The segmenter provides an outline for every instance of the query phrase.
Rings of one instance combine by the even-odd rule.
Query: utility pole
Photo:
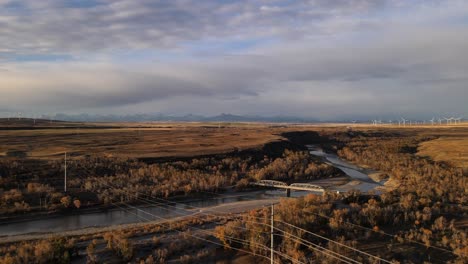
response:
[[[270,262],[272,264],[274,264],[274,206],[272,203],[271,208],[271,243]]]
[[[64,191],[66,194],[67,190],[67,154],[65,151],[65,162],[64,167],[65,171],[64,176]]]

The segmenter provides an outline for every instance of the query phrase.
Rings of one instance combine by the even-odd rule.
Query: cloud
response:
[[[255,92],[248,89],[247,85],[252,79],[252,75],[244,69],[237,69],[236,76],[229,77],[236,69],[225,71],[220,71],[207,65],[204,69],[193,66],[176,65],[172,66],[166,65],[158,67],[140,64],[134,65],[130,68],[126,65],[113,65],[102,63],[71,63],[47,64],[41,63],[17,64],[5,73],[0,72],[0,86],[6,95],[0,98],[0,105],[19,104],[32,108],[39,105],[51,105],[55,108],[63,110],[77,108],[85,109],[89,107],[96,108],[102,108],[127,105],[150,101],[158,101],[177,96],[219,97],[230,97],[242,95],[255,95]],[[10,90],[6,87],[16,87]],[[237,80],[241,76],[246,77]],[[177,67],[177,71],[172,70]],[[216,77],[211,77],[212,73]]]
[[[0,98],[0,103],[5,106],[12,102],[22,105],[52,105],[61,111],[72,108],[84,111],[89,108],[105,109],[123,107],[137,111],[170,111],[178,113],[194,112],[208,114],[214,112],[231,112],[243,114],[261,113],[274,115],[281,114],[335,118],[351,113],[362,116],[377,115],[387,116],[408,113],[431,115],[435,113],[461,113],[466,112],[468,62],[461,56],[468,45],[468,33],[463,30],[426,31],[422,34],[409,29],[405,31],[386,31],[387,39],[375,39],[362,44],[337,45],[328,47],[318,47],[303,41],[262,50],[263,54],[212,58],[201,61],[183,60],[170,63],[164,62],[154,62],[146,64],[137,64],[78,63],[74,62],[50,64],[38,63],[18,64],[8,72],[0,73],[0,87],[17,87],[5,97]]]
[[[233,1],[215,1],[175,0],[171,1],[95,0],[84,1],[32,0],[12,0],[0,2],[0,47],[0,51],[7,51],[15,53],[64,53],[106,51],[155,48],[160,49],[173,49],[179,47],[182,43],[210,38],[228,38],[232,39],[265,36],[284,38],[296,37],[301,38],[311,34],[330,33],[331,28],[323,28],[328,22],[372,11],[392,1],[376,1],[372,0],[346,1],[252,1],[245,0]]]
[[[11,109],[36,109],[47,112],[155,112],[215,114],[223,111],[237,114],[292,115],[329,119],[407,115],[430,117],[435,114],[468,114],[466,103],[468,62],[464,56],[468,41],[466,15],[467,5],[462,2],[446,5],[430,2],[408,5],[406,1],[226,1],[192,1],[186,0],[164,1],[60,1],[56,0],[34,1],[12,1],[0,2],[4,7],[0,13],[0,69],[0,106]],[[217,41],[223,43],[211,57],[191,52],[205,43]],[[42,58],[35,61],[10,59],[15,57]],[[46,60],[69,55],[69,60]],[[277,40],[256,44],[257,39]],[[237,44],[241,51],[230,53]]]

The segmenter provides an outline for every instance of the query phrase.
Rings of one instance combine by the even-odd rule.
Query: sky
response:
[[[18,112],[41,114],[66,113],[110,114],[125,115],[140,113],[187,114],[216,115],[222,113],[265,116],[289,116],[331,120],[404,117],[424,119],[436,116],[468,116],[468,1],[452,0],[242,0],[172,0],[162,1],[140,0],[0,0],[0,116]]]

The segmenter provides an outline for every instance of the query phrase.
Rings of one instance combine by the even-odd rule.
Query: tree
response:
[[[92,264],[97,263],[97,256],[95,255],[96,241],[94,238],[89,245],[88,245],[86,249],[87,255],[87,263]]]
[[[60,199],[60,203],[66,208],[68,208],[69,207],[71,202],[71,198],[69,196],[65,196]]]
[[[74,206],[79,209],[81,207],[81,203],[79,199],[75,199],[73,202]]]

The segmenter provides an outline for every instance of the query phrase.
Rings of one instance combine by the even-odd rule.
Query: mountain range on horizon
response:
[[[63,113],[51,114],[32,114],[30,115],[19,112],[15,114],[2,115],[4,119],[37,119],[74,122],[255,122],[278,123],[368,123],[376,122],[385,123],[400,122],[404,117],[392,116],[387,116],[378,118],[367,116],[359,116],[337,119],[320,119],[312,117],[308,117],[280,115],[265,116],[257,115],[239,115],[227,113],[223,113],[216,115],[186,114],[185,115],[154,113],[122,114],[123,115],[113,114],[90,114],[86,113],[76,114],[67,114]],[[411,118],[405,117],[406,121],[426,122],[430,123],[432,119]],[[437,122],[445,121],[448,119],[439,116],[438,118],[432,117]],[[458,120],[462,121],[467,120],[460,116]]]
[[[183,115],[155,114],[147,114],[115,115],[116,114],[109,115],[87,114],[73,114],[75,115],[59,113],[52,117],[53,119],[67,121],[92,122],[135,122],[168,121],[191,122],[264,122],[283,123],[281,122],[289,123],[293,122],[298,123],[322,122],[320,120],[313,118],[309,118],[286,116],[268,116],[270,117],[251,115],[237,115],[226,113],[212,116],[208,116],[192,114]]]

